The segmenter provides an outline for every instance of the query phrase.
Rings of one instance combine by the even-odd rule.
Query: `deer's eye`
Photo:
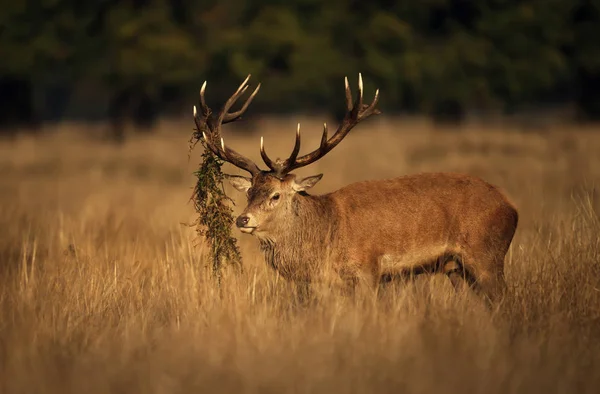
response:
[[[280,197],[280,194],[279,193],[275,193],[271,198],[272,201],[278,201]]]

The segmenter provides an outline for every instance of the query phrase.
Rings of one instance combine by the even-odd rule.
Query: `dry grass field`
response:
[[[509,291],[503,303],[492,312],[467,293],[455,293],[445,277],[429,277],[383,289],[378,299],[346,299],[324,288],[314,292],[309,306],[298,306],[293,288],[263,264],[255,239],[237,232],[245,264],[244,272],[226,271],[221,294],[212,283],[203,255],[204,247],[189,224],[196,219],[190,198],[200,151],[194,151],[188,162],[188,142],[192,127],[191,117],[182,122],[162,122],[153,135],[136,135],[120,148],[100,140],[90,125],[62,125],[39,137],[23,136],[0,142],[0,393],[311,393],[315,392],[482,393],[599,393],[600,385],[600,129],[557,126],[544,131],[526,132],[499,126],[468,125],[458,129],[437,129],[424,121],[400,121],[382,116],[357,127],[338,147],[318,163],[298,172],[302,175],[326,173],[312,193],[330,192],[349,182],[426,171],[458,171],[478,175],[504,189],[520,210],[519,228],[505,264]],[[251,127],[262,133],[239,134],[244,122],[225,129],[225,142],[260,163],[259,136],[264,134],[266,147],[271,156],[286,156],[292,146],[296,120],[303,120],[303,153],[319,145],[320,119],[264,120]],[[243,209],[243,196],[228,187],[238,202],[235,213]]]

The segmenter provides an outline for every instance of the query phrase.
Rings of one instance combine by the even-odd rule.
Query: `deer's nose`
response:
[[[236,220],[236,226],[240,228],[243,227],[245,227],[248,223],[250,219],[248,216],[244,215],[240,215]]]

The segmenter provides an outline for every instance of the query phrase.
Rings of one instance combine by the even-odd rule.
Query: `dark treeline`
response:
[[[204,79],[208,79],[210,102],[221,100],[249,73],[264,84],[253,108],[253,113],[324,110],[339,111],[343,104],[343,76],[350,76],[355,86],[357,73],[362,71],[369,96],[376,85],[382,89],[381,108],[387,112],[424,113],[440,119],[459,119],[468,111],[514,111],[533,105],[573,104],[582,118],[600,118],[600,0],[196,0],[3,0],[0,16],[0,113],[3,124],[55,121],[68,118],[110,119],[117,130],[129,119],[141,126],[151,125],[157,116],[188,111]]]

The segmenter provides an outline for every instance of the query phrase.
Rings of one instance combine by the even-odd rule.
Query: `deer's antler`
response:
[[[361,121],[375,114],[381,113],[376,107],[379,97],[379,90],[377,89],[372,103],[367,105],[363,103],[363,85],[362,76],[359,72],[358,87],[358,97],[353,104],[352,96],[347,77],[345,79],[346,111],[345,115],[340,125],[331,138],[328,138],[328,128],[324,123],[322,139],[319,148],[305,155],[298,157],[300,149],[300,124],[298,124],[294,148],[289,158],[282,162],[275,162],[270,159],[266,153],[264,147],[264,142],[261,136],[261,143],[260,152],[264,162],[273,172],[280,176],[284,175],[295,169],[303,167],[315,162],[324,156],[342,141],[349,131]]]
[[[260,83],[238,111],[234,112],[229,112],[231,108],[246,91],[248,87],[248,83],[250,75],[243,82],[236,91],[226,102],[219,113],[215,116],[207,105],[204,95],[206,87],[206,80],[200,89],[200,107],[201,113],[199,117],[195,105],[194,108],[194,120],[199,134],[200,132],[207,146],[217,157],[251,173],[254,176],[260,172],[259,168],[254,162],[230,148],[225,146],[224,140],[221,134],[221,125],[238,120],[244,113],[260,89]]]

